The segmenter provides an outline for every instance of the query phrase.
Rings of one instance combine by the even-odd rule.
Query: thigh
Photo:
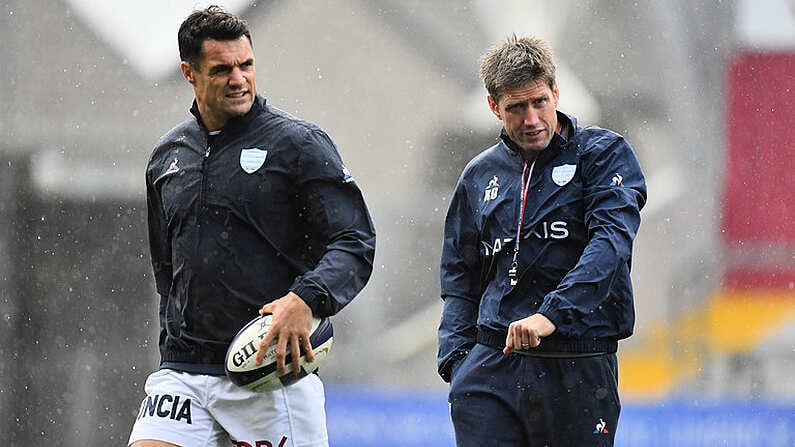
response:
[[[621,407],[618,393],[617,370],[617,361],[615,353],[599,356],[575,359],[559,360],[559,394],[566,398],[556,398],[558,411],[554,413],[556,425],[563,430],[556,430],[556,445],[590,445],[600,447],[608,447],[613,445]]]
[[[457,446],[478,446],[499,445],[514,446],[527,445],[517,414],[519,401],[517,386],[518,374],[513,356],[504,356],[500,351],[481,345],[476,345],[471,351],[457,370],[451,383],[449,400],[451,416],[455,432]]]
[[[310,374],[289,386],[272,391],[254,392],[235,386],[226,377],[218,377],[213,387],[214,391],[209,407],[213,416],[230,436],[232,445],[239,447],[259,447],[328,446],[328,439],[326,427],[324,386],[317,374]]]
[[[227,436],[214,420],[205,407],[206,399],[202,391],[208,377],[164,369],[152,373],[147,379],[145,386],[146,397],[141,405],[129,439],[129,444],[141,440],[154,440],[182,446],[221,446],[221,440]]]

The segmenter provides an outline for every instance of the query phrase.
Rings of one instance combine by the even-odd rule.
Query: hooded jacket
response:
[[[257,96],[249,113],[230,120],[219,133],[207,133],[194,102],[192,117],[165,134],[153,150],[146,173],[149,237],[156,287],[160,298],[160,338],[161,366],[195,373],[222,374],[226,348],[239,329],[256,316],[260,307],[292,290],[307,303],[316,317],[336,315],[363,288],[371,273],[375,244],[375,231],[361,193],[329,137],[315,125],[297,119],[267,104],[263,97]]]
[[[464,169],[452,197],[445,223],[440,275],[444,308],[439,330],[438,370],[444,380],[450,381],[451,366],[473,347],[480,333],[493,335],[503,343],[510,323],[540,312],[556,325],[555,331],[530,353],[576,354],[617,351],[617,341],[632,335],[634,323],[633,293],[630,278],[632,244],[640,223],[640,210],[646,202],[645,180],[632,148],[619,134],[597,127],[579,127],[575,118],[558,112],[563,131],[554,135],[548,147],[540,153],[532,170],[521,229],[517,264],[518,282],[512,286],[508,273],[513,261],[521,202],[521,179],[524,164],[519,149],[503,129],[500,142],[476,156]]]

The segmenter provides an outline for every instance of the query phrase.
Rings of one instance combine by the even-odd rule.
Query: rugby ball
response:
[[[286,366],[286,373],[280,376],[277,371],[276,356],[276,350],[277,340],[273,340],[267,351],[260,366],[255,364],[255,355],[261,341],[270,329],[272,317],[269,313],[255,318],[243,327],[233,339],[228,349],[225,360],[225,367],[226,375],[234,384],[253,391],[270,391],[291,384],[315,371],[328,354],[333,340],[333,329],[329,318],[317,318],[313,317],[310,340],[316,359],[312,362],[306,361],[305,350],[301,348],[300,369],[299,374],[294,374],[291,359],[289,344],[287,349]]]

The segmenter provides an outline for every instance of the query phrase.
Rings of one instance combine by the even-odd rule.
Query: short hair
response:
[[[496,102],[505,88],[518,88],[532,81],[541,81],[546,83],[552,88],[555,82],[555,74],[556,68],[551,47],[546,41],[532,36],[528,36],[519,38],[514,34],[491,48],[481,59],[480,75],[489,94]]]
[[[181,60],[186,62],[195,68],[201,56],[202,46],[206,39],[210,39],[222,41],[236,40],[242,36],[246,36],[251,44],[251,37],[247,21],[226,11],[218,5],[212,5],[202,10],[196,10],[187,17],[180,26],[178,33],[178,43]]]

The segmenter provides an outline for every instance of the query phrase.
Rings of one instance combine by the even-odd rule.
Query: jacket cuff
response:
[[[311,309],[313,316],[320,318],[331,316],[328,310],[328,296],[322,288],[314,284],[300,283],[295,283],[289,290],[299,296]]]
[[[444,382],[450,382],[454,373],[454,371],[463,359],[465,357],[469,354],[469,350],[460,350],[451,354],[438,368],[438,373]]]
[[[556,328],[557,333],[560,329],[565,319],[564,312],[560,310],[558,305],[560,302],[559,298],[549,293],[545,298],[537,312],[543,315],[554,324]]]

